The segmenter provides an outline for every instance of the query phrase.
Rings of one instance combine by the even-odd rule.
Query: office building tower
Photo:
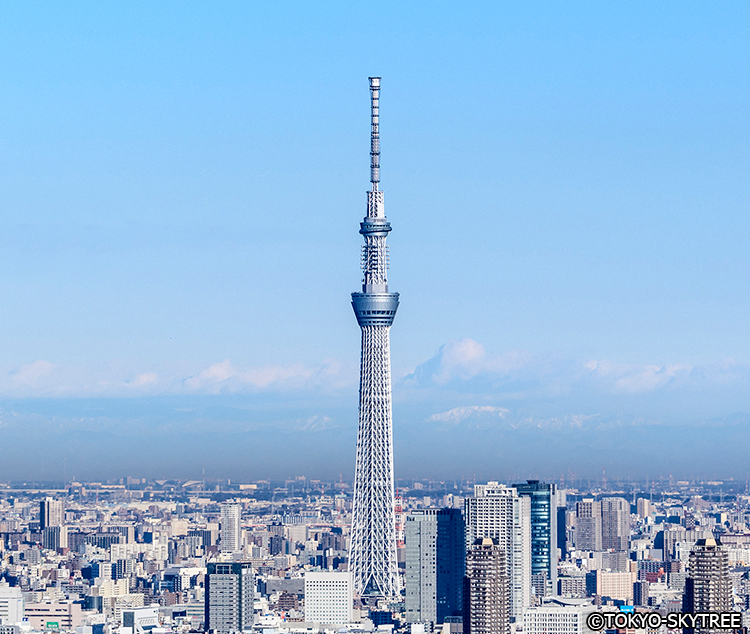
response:
[[[630,531],[630,505],[628,501],[623,498],[615,497],[603,498],[600,503],[601,509],[601,523],[602,531],[601,548],[605,550],[628,551]]]
[[[510,583],[510,617],[513,622],[522,620],[523,610],[531,605],[531,537],[530,500],[528,496],[519,496],[516,490],[493,481],[487,484],[475,486],[474,496],[465,498],[466,541],[467,548],[483,537],[492,537],[506,554],[508,575]]]
[[[554,593],[557,587],[558,542],[558,497],[556,485],[543,483],[537,480],[529,480],[525,483],[513,485],[519,495],[528,497],[530,501],[531,545],[531,570],[532,578],[536,579],[537,596],[543,596]]]
[[[343,625],[353,622],[353,586],[351,572],[306,572],[304,577],[305,591],[305,620],[309,622],[332,625]]]
[[[371,190],[367,194],[367,211],[360,230],[365,242],[362,250],[363,290],[352,294],[352,305],[361,330],[361,360],[359,413],[349,565],[352,572],[356,591],[362,595],[394,597],[398,594],[397,546],[395,528],[390,357],[389,331],[395,317],[399,299],[398,293],[389,292],[387,283],[388,255],[386,239],[391,227],[385,216],[383,192],[379,190],[380,145],[379,118],[380,78],[374,77],[370,79],[371,103]]]
[[[40,529],[43,529],[54,526],[61,526],[63,523],[63,505],[62,501],[49,498],[40,501]]]
[[[498,544],[497,540],[490,537],[478,538],[466,551],[466,575],[464,579],[464,595],[463,630],[464,634],[510,634],[510,587],[506,551]]]
[[[11,587],[4,581],[0,581],[0,625],[14,625],[21,624],[24,618],[24,599],[22,593],[21,588],[17,586]]]
[[[732,583],[729,572],[728,554],[719,541],[712,538],[704,538],[697,541],[690,554],[683,598],[683,612],[726,612],[731,611],[733,606]],[[697,629],[693,631],[701,634],[714,630]],[[685,630],[686,633],[694,630]]]
[[[576,516],[575,545],[578,550],[586,550],[597,551],[602,549],[602,530],[601,503],[590,499],[585,499],[576,503]]]
[[[636,510],[638,515],[641,519],[645,519],[651,515],[651,503],[649,499],[645,498],[638,498],[636,505]]]
[[[645,580],[640,580],[633,583],[633,603],[637,606],[648,606],[649,590],[649,582]]]
[[[255,579],[251,564],[246,562],[234,562],[232,563],[208,563],[205,584],[205,622],[206,630],[215,634],[228,634],[248,630],[252,627],[254,618],[253,605],[255,586]]]
[[[460,616],[462,608],[462,591],[465,563],[464,524],[461,509],[444,508],[439,510],[435,509],[416,510],[407,515],[405,525],[406,566],[405,571],[405,596],[406,621],[412,623],[420,622],[445,623],[446,617]]]
[[[42,547],[51,550],[56,550],[68,547],[68,536],[67,527],[58,525],[53,526],[48,526],[42,530]]]
[[[231,553],[242,550],[241,513],[241,506],[238,504],[226,503],[221,505],[221,540],[220,542],[221,552]]]

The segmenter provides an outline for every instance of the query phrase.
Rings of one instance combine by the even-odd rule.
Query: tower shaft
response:
[[[370,78],[371,102],[371,191],[367,192],[367,214],[359,227],[365,241],[362,249],[363,291],[352,294],[352,304],[362,332],[361,347],[360,396],[352,527],[349,563],[357,593],[394,598],[398,592],[398,573],[396,556],[390,358],[389,332],[399,303],[398,293],[389,293],[387,283],[388,253],[386,238],[391,229],[384,212],[383,192],[379,191],[380,144],[379,135],[379,108],[380,78]]]

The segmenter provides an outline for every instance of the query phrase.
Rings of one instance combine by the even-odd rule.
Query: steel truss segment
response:
[[[354,500],[350,555],[350,563],[356,590],[361,593],[369,592],[383,596],[396,597],[399,591],[396,552],[392,428],[389,328],[382,326],[363,326],[362,331],[362,357],[360,381],[360,408],[355,475]]]

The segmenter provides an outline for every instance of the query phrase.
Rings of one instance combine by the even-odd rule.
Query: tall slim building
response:
[[[40,501],[40,529],[43,529],[54,526],[61,526],[63,523],[63,505],[62,501],[49,498]]]
[[[227,503],[221,504],[221,541],[220,543],[221,551],[230,553],[242,550],[241,513],[241,507],[239,504]]]
[[[531,605],[531,536],[530,501],[529,497],[519,496],[515,488],[507,487],[497,482],[490,482],[485,485],[475,485],[474,497],[467,497],[465,501],[466,545],[467,549],[479,539],[486,537],[493,538],[507,555],[507,568],[510,585],[510,621],[522,621],[524,609]]]
[[[492,537],[484,537],[477,540],[468,547],[466,555],[466,575],[464,581],[464,591],[463,630],[464,634],[508,634],[510,630],[510,594],[506,551]]]
[[[584,499],[576,503],[576,514],[575,545],[578,550],[585,550],[598,551],[602,549],[602,530],[601,503],[591,499]]]
[[[230,634],[247,630],[252,627],[254,618],[253,605],[255,586],[255,579],[251,564],[246,562],[236,562],[232,563],[207,563],[207,570],[205,592],[205,623],[206,631],[216,634]]]
[[[461,509],[445,508],[412,511],[406,518],[405,527],[405,591],[406,622],[430,622],[434,624],[444,623],[446,617],[460,616],[462,609],[462,592],[465,562],[464,525]]]
[[[683,612],[730,612],[733,606],[732,583],[729,573],[728,555],[719,541],[712,538],[704,538],[697,541],[689,556],[688,575],[685,581],[685,588],[683,598]],[[686,629],[685,634],[713,632],[713,629],[698,629],[694,630]]]
[[[543,579],[544,595],[556,593],[557,585],[557,578],[558,550],[557,546],[558,532],[557,526],[558,512],[558,498],[556,485],[539,482],[538,480],[529,480],[525,483],[514,485],[519,495],[529,497],[530,501],[531,543],[531,576]]]
[[[629,546],[630,526],[630,504],[626,499],[618,497],[610,497],[601,499],[601,521],[602,533],[601,548],[604,550],[628,551]]]
[[[399,299],[398,293],[389,293],[387,280],[388,254],[386,239],[391,227],[385,216],[383,192],[379,190],[380,143],[379,130],[379,111],[380,77],[371,77],[371,189],[367,194],[367,213],[359,227],[365,241],[362,250],[362,266],[364,273],[362,292],[352,293],[352,303],[361,331],[361,362],[359,416],[349,565],[352,572],[356,591],[363,595],[394,597],[399,593],[395,528],[389,331],[397,310]]]

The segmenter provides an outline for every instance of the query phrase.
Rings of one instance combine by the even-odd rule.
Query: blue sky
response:
[[[108,456],[108,434],[131,434],[135,448],[159,430],[167,439],[196,428],[211,432],[216,453],[238,445],[233,433],[246,433],[247,466],[232,466],[234,477],[253,477],[257,454],[274,455],[273,440],[257,427],[309,435],[331,433],[332,470],[351,471],[354,449],[348,435],[355,425],[359,334],[348,297],[358,286],[359,227],[368,186],[368,75],[382,75],[382,186],[391,223],[391,287],[403,295],[392,336],[395,436],[413,457],[417,438],[450,420],[469,429],[467,451],[487,444],[477,428],[626,425],[638,439],[656,425],[670,439],[675,429],[738,424],[750,410],[749,166],[750,8],[740,3],[408,3],[196,3],[62,4],[29,2],[2,4],[0,64],[0,434],[15,452],[32,440],[83,438],[87,452]],[[560,442],[505,438],[508,447],[542,446],[530,465],[512,458],[519,451],[487,454],[486,476],[544,473]],[[720,459],[697,466],[693,458],[666,465],[632,457],[610,460],[613,470],[706,473],[732,463]],[[204,441],[197,438],[162,470],[192,477]],[[396,468],[405,477],[428,471],[440,443]],[[90,470],[92,477],[146,466],[113,458]],[[302,448],[278,455],[265,471],[299,460]],[[51,442],[46,463],[50,475],[59,471],[60,453]],[[466,470],[458,458],[442,462],[446,477]],[[0,471],[0,478],[22,473],[22,462]],[[579,460],[572,449],[554,469]]]

